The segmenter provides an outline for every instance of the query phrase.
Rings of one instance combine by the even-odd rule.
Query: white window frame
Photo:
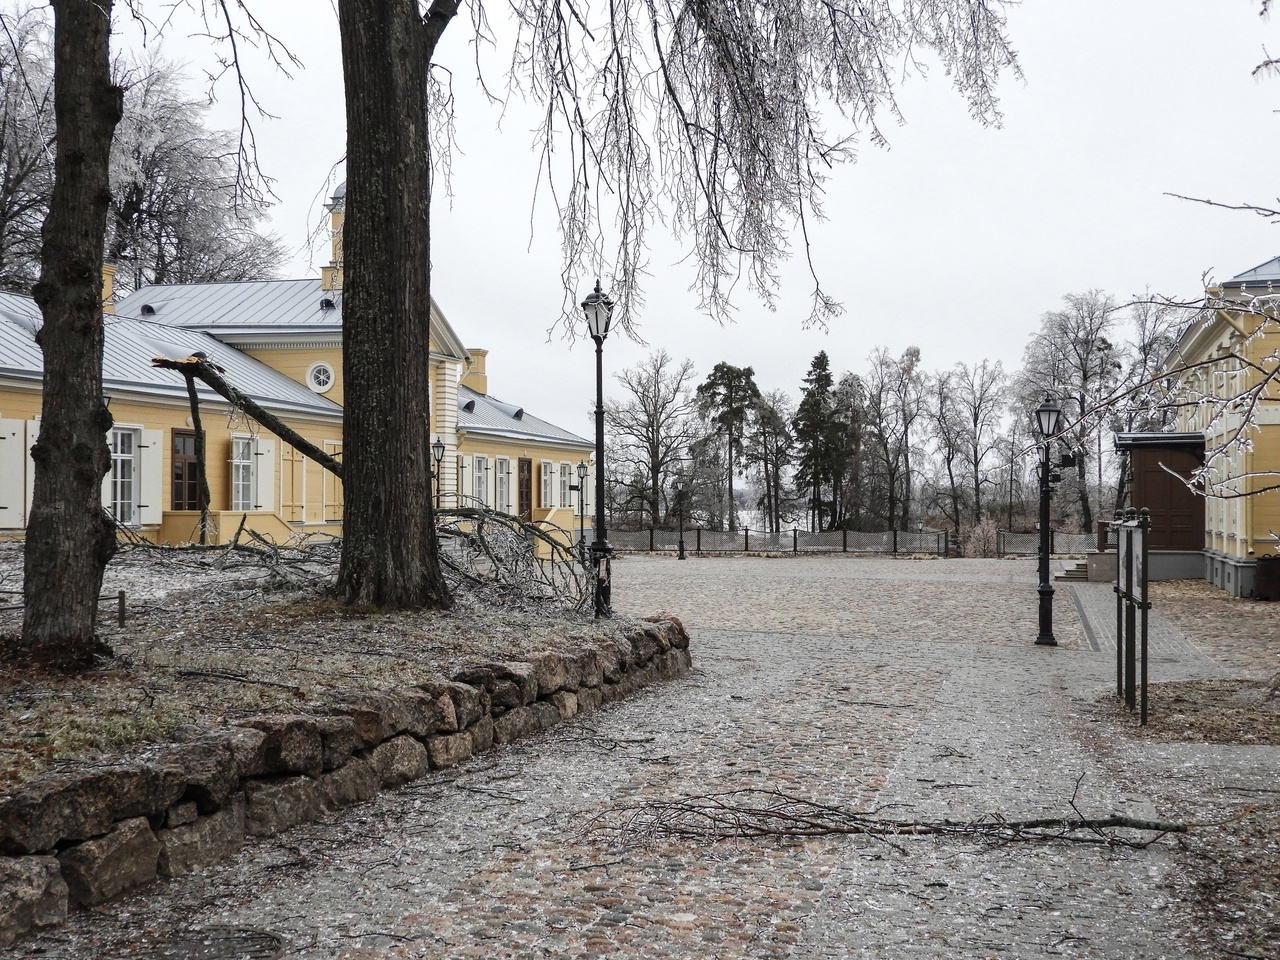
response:
[[[307,387],[314,392],[322,395],[328,393],[333,387],[337,380],[337,374],[333,365],[326,361],[316,361],[309,366],[305,379]]]
[[[119,524],[134,527],[140,526],[141,462],[140,449],[142,441],[142,432],[141,428],[116,426],[112,428],[109,440],[111,455],[111,469],[108,475],[105,501],[107,508]],[[127,437],[129,441],[127,451],[122,450],[122,441]]]
[[[342,495],[341,479],[329,471],[321,467],[321,511],[319,519],[323,522],[341,522],[344,514],[344,499]],[[323,440],[323,451],[342,462],[343,441]]]
[[[489,506],[488,487],[488,475],[489,471],[487,455],[474,455],[472,466],[473,471],[472,484],[472,495],[484,506]]]
[[[256,510],[256,438],[251,435],[233,435],[231,439],[230,474],[231,510],[243,512]]]
[[[543,509],[550,509],[555,506],[554,498],[553,462],[546,460],[541,460],[541,495],[540,504]]]
[[[507,513],[511,513],[510,494],[510,460],[506,457],[495,457],[495,509]]]

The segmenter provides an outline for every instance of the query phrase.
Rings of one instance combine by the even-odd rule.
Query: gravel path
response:
[[[1103,585],[1059,589],[1054,611],[1059,648],[1035,647],[1036,599],[1032,561],[980,561],[627,557],[615,564],[614,602],[623,613],[678,613],[693,635],[693,674],[527,744],[509,747],[313,826],[247,846],[242,855],[194,878],[80,915],[68,926],[24,944],[17,957],[252,957],[195,946],[178,931],[219,925],[267,932],[285,941],[285,956],[319,960],[426,957],[666,957],[1185,958],[1174,933],[1178,909],[1166,881],[1185,854],[1168,842],[1142,851],[1102,846],[1029,843],[995,847],[955,839],[838,837],[691,844],[666,841],[627,849],[591,826],[615,806],[752,787],[912,820],[1072,815],[1071,801],[1086,815],[1160,816],[1151,792],[1133,787],[1171,776],[1268,783],[1280,758],[1275,747],[1135,746],[1100,752],[1079,735],[1078,707],[1111,687],[1114,664]],[[1156,669],[1179,678],[1219,676],[1222,669],[1164,623]]]

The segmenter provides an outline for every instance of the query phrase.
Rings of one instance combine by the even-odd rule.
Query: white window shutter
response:
[[[26,430],[24,421],[0,419],[0,529],[20,529],[24,527],[27,512],[26,493],[26,462],[29,458],[25,445]]]
[[[40,420],[28,420],[26,424],[26,439],[24,444],[25,452],[25,504],[24,527],[26,521],[30,516],[33,496],[35,464],[31,454],[31,449],[37,441],[40,430]]]
[[[102,506],[108,513],[113,515],[113,476],[115,469],[114,459],[110,459],[108,469],[102,480],[101,491]],[[105,441],[114,451],[114,438],[115,428],[106,432]]]
[[[140,499],[138,506],[140,523],[144,525],[160,524],[163,518],[165,483],[164,483],[163,460],[164,431],[143,429],[141,433],[141,440],[138,450],[139,491]]]
[[[270,511],[275,511],[275,501],[277,443],[274,438],[260,438],[256,440],[254,447],[255,498],[254,509]]]

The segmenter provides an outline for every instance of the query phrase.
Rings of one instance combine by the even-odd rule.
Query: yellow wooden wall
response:
[[[227,526],[241,516],[238,511],[232,518],[231,459],[233,436],[256,435],[265,459],[257,463],[271,500],[247,522],[252,529],[280,538],[293,530],[337,535],[341,533],[341,484],[338,479],[251,420],[229,417],[226,403],[202,403],[201,417],[206,436],[206,450],[211,512],[226,515],[214,518],[224,541],[235,533]],[[185,401],[174,399],[138,401],[115,395],[109,407],[117,426],[143,429],[145,439],[158,439],[159,482],[151,475],[146,482],[159,494],[162,519],[143,524],[138,533],[159,542],[186,542],[196,534],[198,511],[173,511],[172,433],[192,429],[190,410]],[[27,459],[40,411],[39,391],[0,387],[0,422],[25,422],[28,435],[0,441],[0,454],[11,469],[15,458]],[[295,416],[282,418],[309,441],[333,455],[341,452],[341,420]],[[21,529],[11,518],[0,513],[0,528]],[[25,471],[28,501],[31,471],[29,463]]]

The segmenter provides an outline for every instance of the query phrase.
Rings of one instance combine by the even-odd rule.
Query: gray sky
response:
[[[1273,162],[1280,144],[1280,78],[1255,80],[1250,72],[1280,35],[1280,25],[1258,18],[1258,0],[1029,0],[1010,14],[1010,32],[1026,81],[1008,76],[1000,87],[1003,127],[985,129],[973,121],[941,70],[908,80],[899,97],[907,124],[888,128],[889,148],[861,145],[857,163],[835,170],[828,187],[827,220],[812,230],[815,262],[825,288],[847,308],[826,332],[802,329],[811,282],[802,262],[784,267],[777,313],[763,308],[741,284],[736,322],[724,326],[696,313],[692,268],[670,241],[654,248],[639,331],[647,346],[616,334],[605,343],[605,378],[659,348],[694,361],[703,377],[718,360],[754,368],[762,390],[785,389],[794,400],[813,355],[826,349],[835,371],[863,371],[871,348],[919,346],[928,370],[989,358],[1014,370],[1041,314],[1058,306],[1063,295],[1097,287],[1125,300],[1145,290],[1191,298],[1206,274],[1226,278],[1280,254],[1280,224],[1168,197],[1173,192],[1225,202],[1275,203],[1280,187]],[[459,110],[452,202],[437,200],[433,213],[433,295],[468,346],[488,348],[491,392],[588,437],[595,382],[592,343],[547,335],[560,310],[559,241],[549,201],[530,213],[537,177],[529,109],[513,103],[504,116],[475,93],[466,21],[462,16],[448,28],[436,60],[453,69]],[[280,119],[256,123],[263,169],[277,181],[273,226],[299,253],[287,275],[306,276],[328,260],[327,244],[304,253],[307,231],[320,219],[326,174],[345,150],[337,21],[328,2],[265,0],[254,9],[307,66],[290,81],[257,63],[252,78],[261,101]],[[164,49],[196,72],[208,62],[208,44],[172,34]],[[211,123],[234,125],[234,91],[224,86]],[[489,80],[501,79],[501,63],[489,63]]]

